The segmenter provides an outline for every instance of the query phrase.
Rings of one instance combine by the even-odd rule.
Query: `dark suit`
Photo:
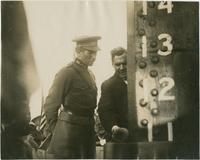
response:
[[[112,126],[117,125],[120,127],[123,127],[128,128],[128,104],[127,89],[127,85],[116,73],[110,78],[102,83],[101,90],[101,97],[98,106],[98,111],[101,123],[104,128],[107,132],[111,134],[111,132]],[[153,136],[154,136],[154,140],[167,140],[167,125],[163,125],[158,127],[154,127],[154,131]],[[135,135],[135,136],[133,141],[138,142],[147,141],[147,129],[141,129],[137,128],[132,134]]]
[[[124,127],[127,128],[128,126],[128,117],[127,95],[127,84],[115,73],[113,76],[104,82],[103,83],[101,87],[101,97],[98,106],[98,111],[101,122],[103,126],[108,133],[111,133],[112,126],[117,125],[120,127]]]
[[[56,76],[53,84],[50,90],[44,106],[46,116],[49,123],[53,131],[53,135],[50,144],[48,148],[47,153],[53,155],[49,158],[94,158],[95,154],[95,145],[94,122],[94,118],[93,116],[96,105],[97,89],[94,80],[89,72],[86,67],[82,65],[79,61],[77,61],[60,70]],[[65,109],[58,115],[58,110],[62,104]]]

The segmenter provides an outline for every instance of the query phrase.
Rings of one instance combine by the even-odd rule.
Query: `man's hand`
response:
[[[127,129],[125,128],[118,127],[117,125],[116,125],[112,127],[112,139],[116,142],[122,142],[128,138],[129,133]]]
[[[37,150],[39,146],[35,141],[33,136],[30,134],[24,137],[24,139],[25,144],[26,144],[31,148]]]

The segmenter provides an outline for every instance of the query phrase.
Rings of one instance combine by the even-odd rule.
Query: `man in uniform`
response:
[[[74,62],[65,67],[58,72],[44,104],[45,114],[50,127],[53,134],[50,144],[47,150],[47,155],[50,158],[63,158],[71,159],[86,158],[88,159],[95,158],[95,143],[94,120],[94,110],[96,106],[97,90],[93,74],[88,70],[88,66],[92,66],[96,58],[96,54],[99,49],[97,42],[102,37],[96,36],[83,36],[73,40],[76,44],[76,49],[77,57]],[[58,111],[62,104],[63,108],[58,117]]]

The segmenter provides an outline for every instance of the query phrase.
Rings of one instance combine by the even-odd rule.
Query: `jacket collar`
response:
[[[89,67],[87,65],[83,63],[80,59],[76,58],[75,61],[75,63],[81,67],[82,68],[87,69]]]
[[[124,80],[120,77],[119,76],[119,75],[116,71],[113,76],[113,77],[122,83],[126,85],[128,84],[125,82],[125,80]]]
[[[79,64],[75,61],[73,65],[73,67],[75,70],[83,79],[88,85],[96,89],[96,84],[92,77],[91,76],[87,68],[85,68]]]

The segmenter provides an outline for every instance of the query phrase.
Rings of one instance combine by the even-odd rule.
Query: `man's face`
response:
[[[84,50],[81,51],[78,55],[78,57],[84,64],[88,66],[92,66],[94,62],[96,59],[97,51],[93,51],[84,49]]]
[[[125,79],[126,81],[127,77],[127,66],[126,68],[127,64],[127,57],[125,53],[119,56],[115,56],[113,59],[113,65],[115,69],[115,70],[121,78]]]

